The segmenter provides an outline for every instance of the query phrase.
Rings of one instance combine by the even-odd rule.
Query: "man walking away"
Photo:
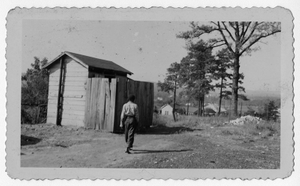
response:
[[[126,153],[130,154],[130,150],[132,150],[134,139],[134,133],[138,124],[139,120],[138,108],[137,104],[134,103],[135,99],[135,96],[133,95],[132,94],[129,98],[127,103],[123,105],[122,111],[121,114],[121,121],[120,126],[122,129],[124,125],[125,127],[125,142],[127,143],[127,147],[125,153]]]

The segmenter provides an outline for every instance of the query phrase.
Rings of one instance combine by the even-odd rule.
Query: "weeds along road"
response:
[[[277,123],[265,124],[265,127],[241,126],[232,126],[213,124],[209,124],[203,122],[188,121],[156,126],[151,128],[145,132],[141,132],[136,135],[132,154],[126,154],[125,149],[126,145],[122,134],[114,134],[80,128],[74,128],[65,126],[59,127],[50,124],[28,125],[22,125],[21,136],[21,167],[87,167],[102,168],[106,167],[115,168],[216,168],[239,169],[273,169],[280,168],[280,139]]]

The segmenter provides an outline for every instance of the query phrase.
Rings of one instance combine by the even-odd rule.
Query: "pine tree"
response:
[[[173,113],[172,111],[174,121],[176,122],[177,120],[175,113],[176,111],[176,91],[180,86],[180,64],[176,62],[173,62],[167,70],[166,79],[165,77],[164,82],[158,82],[158,86],[160,87],[162,91],[168,92],[172,91],[173,93]]]
[[[273,120],[273,121],[277,121],[277,120],[279,117],[278,106],[276,106],[274,101],[268,101],[270,102],[265,104],[264,115],[266,120],[268,121]]]
[[[182,79],[182,83],[184,87],[194,99],[198,101],[198,116],[201,116],[203,114],[205,97],[209,92],[209,91],[213,90],[212,80],[213,80],[212,69],[214,62],[214,57],[212,54],[212,48],[208,46],[208,44],[202,40],[200,40],[196,43],[188,43],[187,48],[189,51],[188,55],[181,61],[182,70],[180,71]]]
[[[207,34],[215,38],[207,39],[210,46],[215,48],[218,47],[225,47],[229,50],[233,57],[232,89],[232,102],[234,107],[233,111],[233,115],[238,116],[238,97],[240,74],[240,57],[246,53],[250,54],[253,51],[257,50],[259,48],[255,44],[264,38],[268,37],[277,33],[281,31],[281,22],[236,22],[238,21],[230,22],[221,21],[215,22],[213,21],[206,25],[200,25],[192,21],[190,26],[191,30],[180,33],[177,37],[185,39],[189,44],[193,39],[197,39],[207,37]]]

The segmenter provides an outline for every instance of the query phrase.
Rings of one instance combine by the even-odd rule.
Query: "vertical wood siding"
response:
[[[110,84],[108,78],[89,78],[87,86],[87,96],[85,108],[85,128],[100,130],[105,130],[113,132],[114,116],[115,112],[114,111],[115,105],[116,85],[116,81],[114,78]]]
[[[114,132],[121,132],[121,128],[119,127],[120,123],[120,117],[122,109],[123,103],[124,105],[127,101],[127,100],[130,95],[134,95],[136,96],[136,100],[135,101],[138,106],[139,113],[140,119],[139,124],[139,128],[148,128],[152,123],[153,112],[154,102],[154,87],[153,83],[145,82],[138,81],[128,80],[124,77],[118,77],[117,87],[117,91],[118,95],[116,97],[116,114],[115,119],[116,121],[114,127]]]
[[[125,77],[117,77],[117,90],[116,99],[115,116],[115,120],[114,125],[113,132],[120,132],[123,130],[120,127],[120,117],[122,109],[124,103],[126,103],[127,99],[127,93],[126,95],[127,89],[127,78]]]

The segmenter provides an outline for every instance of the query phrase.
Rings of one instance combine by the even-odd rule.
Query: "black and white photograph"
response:
[[[21,59],[21,73],[13,78],[20,79],[19,96],[19,123],[15,123],[19,135],[18,156],[20,169],[79,170],[87,169],[100,170],[146,170],[169,171],[184,170],[186,175],[191,171],[220,171],[216,175],[209,173],[209,177],[221,177],[225,171],[236,171],[243,174],[243,178],[272,178],[289,176],[292,166],[292,145],[288,145],[292,137],[291,123],[292,119],[291,109],[292,61],[282,62],[288,25],[281,18],[251,19],[251,12],[247,12],[249,19],[223,19],[222,15],[210,20],[186,19],[176,19],[176,11],[173,19],[103,19],[92,18],[81,19],[71,10],[65,10],[67,16],[60,19],[52,18],[51,14],[59,16],[64,10],[60,9],[48,10],[46,12],[51,18],[38,17],[43,14],[43,10],[34,10],[29,18],[21,19],[20,45]],[[269,10],[286,16],[289,24],[289,18],[283,9],[278,8]],[[139,11],[120,12],[124,15],[137,16]],[[11,14],[23,14],[22,9],[15,9]],[[270,171],[270,174],[261,174],[265,171]],[[227,177],[235,178],[238,174]],[[243,171],[251,171],[249,175]]]

